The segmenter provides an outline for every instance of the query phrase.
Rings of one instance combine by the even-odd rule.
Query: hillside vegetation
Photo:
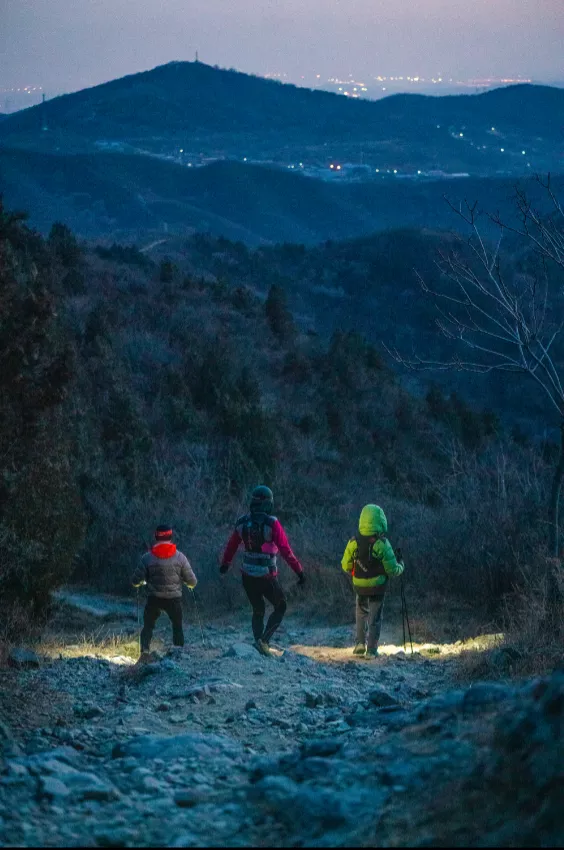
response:
[[[415,184],[393,181],[334,184],[283,169],[232,162],[219,162],[195,169],[145,156],[118,154],[59,155],[0,149],[0,191],[11,208],[30,209],[32,223],[46,235],[54,221],[63,220],[82,237],[134,241],[196,232],[207,232],[251,245],[287,242],[314,244],[328,239],[341,240],[388,229],[404,227],[449,228],[458,226],[444,196],[457,203],[464,197],[490,211],[498,210],[509,222],[515,219],[511,200],[517,185],[509,178],[430,181]],[[541,209],[547,201],[532,177],[521,184]],[[554,178],[555,191],[563,187],[562,178]]]
[[[261,480],[275,488],[277,510],[310,574],[310,605],[328,607],[341,596],[340,556],[363,504],[377,500],[389,515],[392,540],[407,553],[410,581],[420,598],[438,593],[467,599],[481,617],[500,616],[502,600],[546,575],[543,518],[552,448],[523,444],[488,413],[471,409],[460,396],[433,389],[418,399],[409,394],[352,322],[327,338],[309,333],[289,312],[283,287],[273,284],[267,290],[206,272],[196,245],[182,266],[165,259],[155,265],[133,248],[101,248],[93,254],[81,248],[65,225],[55,226],[46,242],[4,211],[1,219],[3,324],[1,355],[13,365],[3,372],[1,425],[3,480],[9,490],[1,505],[0,599],[7,610],[29,611],[74,569],[74,578],[101,589],[126,590],[130,572],[156,521],[170,521],[197,568],[204,597],[218,603],[218,554],[235,516],[245,507],[249,488]],[[29,310],[29,301],[43,306],[39,322]]]

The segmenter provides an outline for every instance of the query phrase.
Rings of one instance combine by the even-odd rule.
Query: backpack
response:
[[[367,537],[362,535],[358,535],[354,537],[357,547],[354,554],[353,576],[364,579],[374,578],[378,576],[387,576],[384,566],[382,558],[375,555],[373,549],[374,543],[378,541],[387,539],[385,534],[377,534]]]
[[[258,553],[262,552],[262,546],[268,540],[265,531],[266,526],[271,529],[275,519],[263,513],[253,513],[245,516],[241,522],[241,535],[246,551],[251,552]],[[272,540],[272,532],[269,539]]]

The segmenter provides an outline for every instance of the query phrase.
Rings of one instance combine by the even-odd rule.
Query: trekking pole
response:
[[[405,593],[403,579],[403,575],[400,578],[400,588],[402,600],[402,610],[405,614],[405,621],[407,624],[409,638],[411,650],[411,654],[413,654],[413,648],[412,635],[405,596]],[[404,647],[405,645],[405,626],[404,628]]]
[[[139,654],[141,654],[141,645],[140,622],[140,606],[139,591],[139,587],[137,587],[136,590],[137,615],[137,626],[138,642],[138,646]]]
[[[200,615],[199,608],[196,597],[195,592],[193,588],[189,588],[194,602],[194,607],[199,625],[201,633],[202,641],[203,648],[207,648],[202,622]]]

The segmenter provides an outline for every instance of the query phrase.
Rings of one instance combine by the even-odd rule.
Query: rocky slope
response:
[[[249,645],[247,620],[207,626],[201,633],[197,622],[186,627],[188,650],[156,652],[149,663],[136,666],[130,656],[84,643],[52,642],[48,654],[36,660],[15,655],[16,668],[0,672],[0,843],[5,846],[422,846],[537,846],[562,843],[564,675],[522,684],[475,683],[471,688],[454,687],[457,657],[448,647],[417,647],[413,656],[390,644],[394,631],[384,632],[384,653],[373,663],[351,658],[349,627],[306,627],[293,615],[279,637],[280,655],[268,660]],[[119,613],[106,612],[106,624]]]

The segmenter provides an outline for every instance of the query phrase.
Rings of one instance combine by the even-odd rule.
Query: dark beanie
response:
[[[157,526],[155,533],[155,540],[168,540],[172,538],[173,532],[171,526],[167,524]]]

